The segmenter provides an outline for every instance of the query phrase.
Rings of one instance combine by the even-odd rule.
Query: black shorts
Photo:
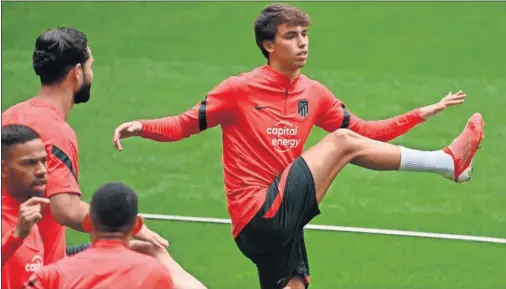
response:
[[[90,247],[92,245],[89,243],[85,244],[83,244],[71,246],[67,246],[66,249],[66,254],[67,256],[71,256],[83,251]]]
[[[311,172],[302,157],[298,157],[281,175],[277,177],[267,190],[265,202],[257,214],[240,233],[235,240],[242,253],[256,264],[258,271],[261,289],[277,289],[284,288],[289,280],[297,276],[301,277],[309,287],[309,277],[310,273],[304,238],[304,226],[310,222],[314,217],[320,214],[316,197],[315,185]]]

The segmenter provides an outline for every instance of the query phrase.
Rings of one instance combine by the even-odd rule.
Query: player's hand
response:
[[[115,129],[113,137],[113,144],[115,148],[119,151],[122,151],[123,149],[120,143],[120,139],[126,138],[134,136],[138,136],[139,134],[142,130],[142,123],[139,121],[130,121],[132,122],[127,122],[122,124]]]
[[[466,98],[466,94],[460,90],[456,94],[450,93],[441,99],[438,103],[420,108],[420,116],[425,119],[427,119],[439,113],[444,110],[448,107],[464,103]]]
[[[169,245],[168,241],[162,237],[158,234],[152,231],[144,225],[143,226],[139,232],[134,236],[136,239],[148,242],[158,247],[165,248],[167,248]]]
[[[24,239],[29,234],[34,224],[38,222],[42,219],[42,211],[45,206],[51,201],[47,198],[33,197],[20,205],[19,216],[18,222],[15,228],[14,233],[15,236]]]

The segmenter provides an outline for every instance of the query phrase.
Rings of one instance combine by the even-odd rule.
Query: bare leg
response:
[[[306,287],[304,281],[300,278],[302,277],[293,277],[284,288],[285,289],[306,289]]]
[[[155,258],[167,267],[170,273],[173,280],[174,285],[174,289],[207,289],[204,285],[193,276],[184,270],[169,254],[166,249],[154,246],[150,243],[142,241],[136,240],[131,240],[130,243],[130,248],[135,251],[144,254],[151,256]]]
[[[432,172],[448,177],[449,171],[453,180],[459,182],[468,180],[472,160],[483,138],[483,129],[484,123],[480,114],[474,114],[469,120],[465,129],[452,143],[449,147],[439,151],[420,151],[412,150],[390,144],[372,140],[361,136],[349,130],[338,130],[328,135],[321,141],[301,155],[307,164],[313,176],[316,189],[316,195],[318,203],[322,201],[331,183],[346,164],[351,163],[372,170],[386,170],[390,171],[399,170],[422,172]],[[284,289],[305,289],[304,283],[300,277],[293,277]]]
[[[348,130],[339,130],[328,135],[321,141],[302,154],[302,157],[306,162],[312,174],[315,183],[317,199],[320,203],[337,174],[350,162],[366,168],[378,170],[396,170],[400,167],[401,155],[401,148],[387,143],[383,143],[368,139]]]
[[[301,155],[306,162],[312,174],[315,183],[317,199],[320,203],[334,179],[346,164],[351,163],[373,170],[386,170],[390,171],[399,170],[436,173],[459,182],[468,180],[471,163],[483,137],[483,121],[480,114],[475,114],[469,120],[465,129],[452,143],[449,147],[443,150],[430,152],[412,150],[387,143],[372,140],[345,129],[338,130],[328,135],[321,141]]]

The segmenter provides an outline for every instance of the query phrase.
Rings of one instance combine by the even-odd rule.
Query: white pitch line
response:
[[[307,229],[325,231],[353,232],[358,233],[378,234],[417,237],[427,238],[446,239],[482,242],[506,244],[506,239],[499,238],[475,236],[433,233],[411,231],[391,230],[368,228],[349,227],[325,225],[317,225],[309,224],[304,227]],[[150,214],[141,214],[145,219],[179,221],[192,222],[225,224],[231,224],[231,219],[226,219],[199,217],[178,216],[172,215]]]

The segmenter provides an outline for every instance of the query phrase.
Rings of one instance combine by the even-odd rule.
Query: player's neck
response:
[[[274,60],[270,60],[268,65],[275,71],[286,76],[289,80],[291,85],[294,81],[294,80],[298,78],[300,74],[300,69],[287,68],[282,65],[278,61]]]
[[[54,85],[52,86],[41,86],[37,98],[50,104],[56,108],[63,116],[66,121],[70,112],[73,106],[73,91],[63,86]]]
[[[112,241],[121,243],[125,245],[126,246],[128,246],[129,242],[129,238],[123,233],[117,232],[94,232],[92,235],[92,242],[94,243],[102,241]]]

